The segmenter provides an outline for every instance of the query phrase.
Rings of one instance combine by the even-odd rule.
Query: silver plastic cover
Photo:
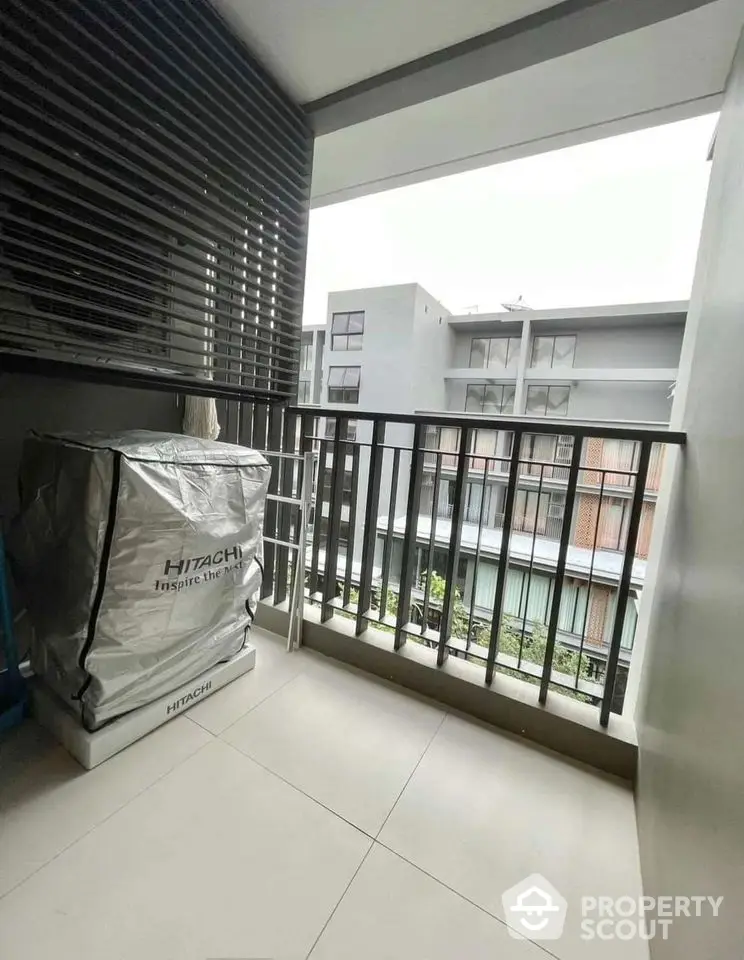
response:
[[[84,721],[90,729],[166,694],[241,650],[255,610],[262,577],[262,526],[271,467],[259,453],[233,445],[177,435],[139,431],[107,435],[31,435],[24,444],[20,473],[21,508],[11,530],[9,545],[14,574],[34,627],[32,667],[67,702],[81,701]]]

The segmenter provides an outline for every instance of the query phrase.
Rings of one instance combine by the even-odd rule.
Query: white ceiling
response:
[[[308,102],[399,65],[473,37],[557,4],[561,0],[366,0],[213,0],[215,5],[274,75],[300,103]]]
[[[492,80],[317,137],[312,194],[314,207],[494,163],[718,109],[738,37],[744,22],[743,0],[718,0],[694,11]]]

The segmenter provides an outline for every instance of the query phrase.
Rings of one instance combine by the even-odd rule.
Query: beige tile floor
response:
[[[649,955],[642,941],[587,943],[578,937],[578,904],[580,895],[639,895],[640,886],[633,802],[629,789],[532,746],[453,715],[434,705],[304,650],[287,656],[279,639],[257,631],[255,670],[88,774],[31,722],[0,743],[0,959],[5,960],[222,960],[502,960],[645,960]],[[534,942],[512,939],[502,917],[501,891],[535,872],[541,873],[570,901],[566,929],[561,940]]]

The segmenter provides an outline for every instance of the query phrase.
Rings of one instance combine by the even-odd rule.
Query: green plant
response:
[[[529,630],[524,628],[521,622],[511,617],[504,617],[500,628],[498,649],[501,654],[515,659],[521,664],[532,664],[542,669],[547,647],[547,627],[541,623],[532,623]],[[587,659],[557,641],[553,653],[553,669],[572,678],[589,679]],[[446,593],[446,579],[435,571],[423,572],[419,580],[418,589],[424,591],[429,576],[429,606],[428,627],[439,629],[438,619]],[[467,640],[470,623],[470,615],[462,600],[460,589],[455,586],[450,636],[462,640]],[[491,621],[473,618],[470,634],[471,647],[488,648],[491,634]],[[539,684],[540,680],[521,669],[511,667],[497,662],[496,669],[501,673],[532,684]],[[386,607],[386,614],[395,618],[398,611],[398,592],[388,588]],[[551,689],[581,701],[588,702],[590,697],[551,684]],[[423,613],[421,600],[411,600],[411,606],[421,620]],[[385,624],[374,623],[375,629],[390,634],[395,634],[395,628]],[[467,653],[467,659],[482,663],[485,655],[484,651],[476,653]],[[351,605],[359,605],[359,591],[353,587],[350,592]],[[373,590],[372,609],[377,611],[379,600],[378,591]],[[338,615],[354,620],[354,615],[344,611],[337,611]],[[421,643],[422,639],[413,634],[408,639]]]

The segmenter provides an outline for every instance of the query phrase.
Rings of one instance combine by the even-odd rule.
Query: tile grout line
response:
[[[374,842],[392,854],[405,862],[453,894],[471,905],[491,919],[496,921],[508,929],[508,922],[471,899],[463,893],[448,884],[398,851],[389,846],[384,842],[376,838]],[[527,938],[520,938],[538,948],[554,960],[563,960],[538,942]]]
[[[309,960],[322,936],[342,902],[355,879],[375,845],[376,841],[370,837],[371,841],[368,848],[345,888],[338,901],[330,913],[314,941],[310,950],[306,956],[305,960]]]
[[[0,895],[1,900],[22,886],[42,870],[49,866],[57,859],[100,827],[106,823],[114,816],[123,810],[131,803],[139,798],[166,777],[175,771],[179,766],[195,757],[198,753],[210,746],[213,741],[217,739],[213,734],[203,731],[209,734],[212,739],[201,745],[192,753],[180,760],[173,766],[166,770],[155,779],[133,795],[103,818],[58,851],[56,853],[9,889]]]
[[[349,820],[327,805],[302,789],[292,782],[258,760],[241,748],[229,741],[225,741],[218,737],[219,742],[236,752],[241,757],[248,760],[298,793],[366,837],[371,841],[375,840],[374,836],[355,823]]]
[[[281,690],[300,676],[302,670],[279,685],[277,688],[269,693],[246,710],[247,711],[227,725],[224,729],[217,733],[207,728],[197,720],[189,715],[190,711],[182,715],[185,716],[204,730],[214,736],[220,738],[229,730],[247,716],[251,712],[264,703]],[[221,689],[229,689],[230,683],[216,691],[211,695],[215,696],[219,693]],[[208,702],[208,697],[200,701],[204,703]],[[191,709],[196,709],[198,704]]]
[[[397,805],[410,782],[427,753],[434,740],[440,731],[448,715],[448,711],[444,711],[440,721],[403,786],[378,831],[374,839],[377,840]]]

